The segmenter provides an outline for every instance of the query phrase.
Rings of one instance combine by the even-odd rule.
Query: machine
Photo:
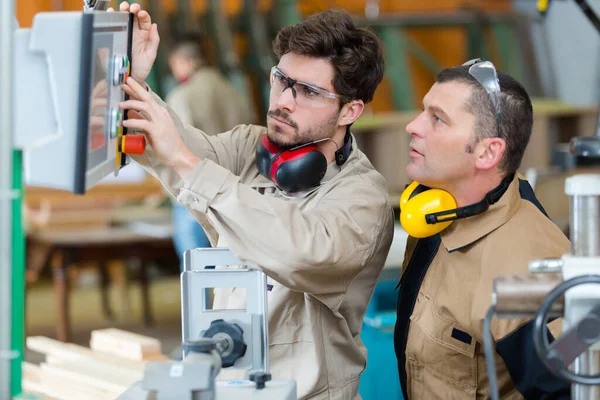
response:
[[[82,194],[110,173],[117,175],[120,169],[129,163],[126,152],[142,154],[146,142],[142,135],[129,135],[121,126],[127,114],[119,110],[119,103],[128,97],[120,87],[131,71],[132,13],[110,13],[91,9],[85,12],[49,12],[36,15],[31,29],[18,29],[14,35],[14,83],[14,147],[23,150],[25,179],[26,184],[60,189]]]
[[[14,1],[0,1],[0,82],[0,184],[0,303],[0,324],[3,328],[0,338],[0,399],[8,399],[21,392],[21,363],[23,356],[24,272],[24,245],[21,215],[24,184],[53,188],[82,194],[110,174],[117,175],[129,162],[128,154],[142,154],[146,148],[144,135],[129,134],[121,125],[127,114],[119,111],[119,103],[128,98],[120,87],[131,71],[131,48],[134,17],[128,13],[106,11],[109,0],[86,0],[83,12],[50,12],[36,14],[31,28],[21,29],[14,22]]]
[[[291,380],[272,380],[269,371],[267,313],[267,283],[265,274],[261,270],[251,268],[235,269],[214,269],[214,266],[239,266],[243,264],[227,249],[221,248],[186,250],[181,278],[182,308],[182,361],[151,362],[146,365],[143,381],[137,383],[120,396],[118,400],[234,399],[296,400],[296,383]],[[246,291],[246,310],[210,309],[207,291],[212,288],[233,288]],[[215,380],[222,367],[248,370],[248,380],[224,381]]]
[[[570,219],[571,252],[558,259],[534,260],[529,263],[530,276],[508,276],[494,279],[493,306],[484,324],[486,357],[492,392],[497,396],[497,387],[495,383],[495,370],[492,363],[494,353],[490,329],[493,311],[500,318],[526,317],[535,318],[534,343],[538,355],[550,371],[558,377],[572,383],[572,399],[600,399],[600,291],[597,285],[600,281],[600,174],[575,175],[566,181],[565,190],[570,197],[571,210]],[[546,334],[546,326],[550,318],[563,317],[563,334],[550,345]]]
[[[600,173],[570,176],[565,183],[565,192],[570,198],[569,236],[572,250],[558,259],[532,260],[529,264],[529,276],[511,276],[496,278],[493,283],[492,304],[484,322],[484,348],[492,398],[498,400],[498,391],[494,361],[494,349],[491,331],[491,320],[494,314],[499,318],[535,318],[533,340],[537,355],[553,374],[571,384],[572,399],[579,400],[600,399],[600,291],[598,285],[600,281]],[[599,117],[596,135],[574,138],[570,144],[570,151],[574,156],[588,159],[600,165],[600,121]],[[550,344],[546,332],[546,326],[551,318],[562,317],[562,335]],[[575,1],[600,34],[600,20],[585,0]],[[549,1],[540,1],[540,11],[546,12]]]

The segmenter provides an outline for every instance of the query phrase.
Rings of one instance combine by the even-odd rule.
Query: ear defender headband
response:
[[[327,170],[327,159],[318,149],[314,141],[284,150],[270,141],[265,133],[260,139],[256,151],[256,161],[258,170],[261,174],[275,183],[284,192],[293,193],[311,189],[319,185]],[[352,149],[352,137],[347,129],[343,147],[335,152],[335,160],[337,165],[342,165],[347,159]]]
[[[477,203],[457,208],[457,203],[451,194],[441,189],[432,189],[415,181],[408,185],[400,197],[400,221],[402,226],[409,235],[418,238],[429,237],[441,232],[452,224],[453,220],[468,218],[482,213],[488,210],[489,206],[497,202],[505,192],[513,179],[512,175],[505,178],[498,187],[487,193],[483,200]]]

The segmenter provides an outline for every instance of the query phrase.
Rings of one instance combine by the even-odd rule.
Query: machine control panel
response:
[[[23,151],[25,184],[55,188],[82,194],[111,173],[115,175],[130,162],[126,150],[136,154],[145,148],[144,135],[128,141],[122,139],[128,135],[122,124],[128,113],[118,107],[128,97],[121,87],[131,72],[131,50],[133,15],[125,12],[92,11],[85,12],[49,12],[36,14],[31,28],[15,30],[15,62],[15,125],[14,144]]]

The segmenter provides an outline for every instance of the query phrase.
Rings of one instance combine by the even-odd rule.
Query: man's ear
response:
[[[506,150],[506,143],[504,139],[495,137],[493,138],[487,138],[482,140],[477,144],[476,151],[477,156],[475,165],[477,169],[488,170],[497,167],[500,163]]]
[[[364,102],[361,100],[355,100],[345,103],[341,110],[338,119],[338,125],[342,126],[346,126],[351,124],[355,122],[359,118],[362,113],[364,109]]]

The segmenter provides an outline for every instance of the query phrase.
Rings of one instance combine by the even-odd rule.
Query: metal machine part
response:
[[[139,382],[120,396],[118,400],[160,400],[181,399],[198,400],[202,399],[297,400],[296,383],[291,380],[272,380],[268,367],[267,294],[266,276],[261,270],[241,268],[242,263],[227,249],[221,248],[186,250],[184,261],[184,271],[181,276],[182,292],[182,320],[183,362],[159,362],[147,364],[143,382]],[[246,310],[229,310],[209,309],[206,291],[211,288],[231,288],[245,288],[247,300]],[[229,368],[248,370],[248,380],[228,381],[215,380],[220,369]],[[237,266],[241,269],[214,269],[214,266]]]
[[[565,193],[570,196],[570,225],[571,255],[579,257],[600,257],[600,175],[578,175],[567,179],[565,185]]]
[[[502,277],[494,280],[493,304],[484,323],[484,346],[489,373],[492,398],[497,399],[497,388],[495,384],[495,368],[492,364],[493,356],[492,340],[490,330],[492,316],[496,311],[499,318],[535,317],[534,344],[539,357],[551,372],[572,384],[572,399],[600,399],[600,291],[596,284],[600,284],[600,175],[591,174],[569,177],[565,183],[565,193],[570,196],[570,227],[571,251],[559,260],[533,260],[528,267],[534,275],[523,277]],[[563,334],[550,345],[546,334],[546,328],[549,318],[563,316]],[[560,270],[562,277],[556,275]]]
[[[215,341],[211,339],[199,339],[185,342],[184,345],[187,355],[182,362],[157,362],[147,363],[142,384],[143,389],[149,392],[148,400],[178,400],[182,399],[197,400],[211,400],[215,398],[215,378],[221,369],[221,358],[216,349]]]
[[[88,12],[95,11],[103,11],[107,10],[110,5],[110,0],[84,0],[84,11]]]
[[[195,249],[186,251],[184,257],[184,270],[181,276],[182,292],[182,341],[201,337],[207,331],[213,322],[220,319],[230,323],[235,323],[241,329],[244,342],[249,344],[245,354],[236,360],[233,366],[239,369],[248,369],[252,372],[269,372],[268,359],[267,298],[267,289],[266,276],[261,271],[254,269],[206,269],[212,266],[239,266],[243,264],[227,249],[219,248],[209,248],[205,249]],[[215,309],[208,308],[208,290],[213,288],[234,288],[238,290],[244,289],[246,294],[246,310]]]
[[[506,318],[531,318],[535,316],[548,293],[555,287],[562,282],[562,276],[556,272],[551,274],[538,274],[526,276],[510,276],[500,277],[494,280],[493,285],[493,304],[495,305],[496,313]],[[562,315],[564,310],[564,299],[562,298],[553,304],[550,310],[550,317],[558,317]]]
[[[592,376],[582,375],[584,371],[570,372],[568,366],[581,355],[586,353],[596,343],[600,340],[600,304],[596,305],[592,310],[579,320],[550,345],[546,333],[546,328],[549,318],[549,312],[553,303],[569,289],[581,285],[593,283],[600,284],[600,275],[580,275],[562,283],[552,290],[544,300],[535,318],[534,333],[534,344],[538,356],[550,371],[565,380],[583,385],[600,385],[600,374],[598,370],[599,365],[588,365],[588,369],[593,369],[596,374]],[[596,356],[597,352],[587,354]]]
[[[221,319],[217,319],[212,321],[209,328],[201,333],[202,338],[209,338],[215,341],[216,347],[221,358],[224,367],[229,367],[234,365],[235,361],[244,356],[246,352],[247,347],[243,339],[243,330],[235,323],[229,323]],[[185,346],[183,351],[186,352]]]
[[[569,152],[576,156],[595,158],[600,158],[600,136],[589,136],[577,137],[572,139],[570,143],[570,147]],[[599,125],[599,135],[600,135],[600,123]]]
[[[77,194],[82,194],[110,174],[115,174],[128,163],[128,158],[119,151],[120,138],[128,132],[121,127],[127,112],[119,112],[119,103],[127,99],[127,95],[115,81],[124,79],[130,71],[133,14],[122,12],[96,12],[46,12],[37,14],[30,29],[17,29],[14,35],[15,54],[14,63],[19,67],[14,69],[14,147],[23,150],[25,184],[71,191]],[[35,119],[30,115],[35,109]]]

